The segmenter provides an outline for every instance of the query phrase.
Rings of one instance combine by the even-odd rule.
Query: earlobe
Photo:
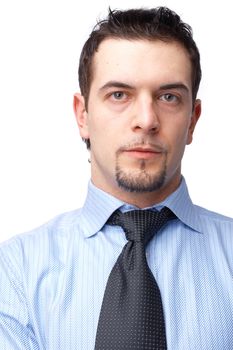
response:
[[[80,93],[76,93],[74,96],[73,103],[73,108],[78,126],[79,128],[80,135],[83,139],[87,139],[89,138],[88,125],[88,114],[85,107],[85,102],[84,98]]]
[[[197,123],[200,117],[201,113],[201,100],[197,99],[195,102],[193,111],[190,123],[188,132],[187,145],[191,144],[193,138],[193,134]]]

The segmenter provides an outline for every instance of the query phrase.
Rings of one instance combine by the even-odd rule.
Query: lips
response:
[[[140,147],[134,147],[136,148],[132,148],[125,151],[132,152],[148,152],[155,153],[159,153],[158,151],[152,148]]]
[[[122,152],[131,157],[141,159],[149,159],[157,157],[160,155],[161,155],[162,151],[154,148],[148,147],[136,147],[128,149],[127,149]]]

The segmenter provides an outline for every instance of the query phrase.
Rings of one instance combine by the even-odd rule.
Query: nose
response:
[[[152,97],[148,96],[141,96],[137,101],[135,104],[134,116],[132,120],[132,128],[134,132],[155,133],[159,131],[160,125],[160,121],[157,113],[156,112],[156,107]]]

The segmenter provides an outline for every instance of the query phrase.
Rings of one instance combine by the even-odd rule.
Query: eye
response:
[[[126,98],[126,94],[124,92],[120,91],[116,91],[112,93],[111,96],[113,99],[117,100],[121,100]]]
[[[164,94],[160,96],[160,100],[167,102],[178,102],[179,98],[175,95],[170,93],[165,93],[167,94]]]

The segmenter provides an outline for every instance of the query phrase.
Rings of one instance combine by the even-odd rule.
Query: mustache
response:
[[[127,151],[136,148],[140,148],[140,147],[144,148],[148,148],[155,152],[164,153],[166,154],[168,151],[166,146],[160,142],[150,142],[143,139],[139,140],[134,140],[118,148],[117,152],[117,156],[120,152]]]

